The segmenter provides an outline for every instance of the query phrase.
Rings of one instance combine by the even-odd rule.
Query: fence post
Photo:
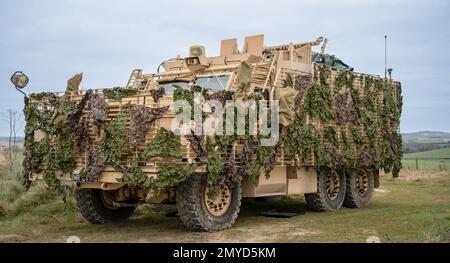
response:
[[[419,170],[419,162],[417,157],[416,160],[416,170]]]

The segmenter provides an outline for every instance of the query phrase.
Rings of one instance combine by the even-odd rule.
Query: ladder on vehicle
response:
[[[142,76],[143,70],[141,69],[134,69],[131,74],[127,84],[126,87],[127,88],[138,88],[139,83]]]

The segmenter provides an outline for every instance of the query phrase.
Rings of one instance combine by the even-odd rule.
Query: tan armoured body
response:
[[[359,100],[351,96],[357,93],[363,103],[371,91],[374,95],[371,99],[375,108],[366,115],[373,117],[371,123],[382,123],[379,116],[383,116],[387,86],[397,108],[401,110],[400,83],[389,80],[326,66],[312,59],[321,54],[312,51],[312,47],[323,43],[321,38],[312,42],[267,47],[263,45],[264,35],[246,37],[242,51],[238,50],[236,39],[222,40],[219,57],[206,57],[203,46],[192,46],[188,58],[179,57],[163,62],[158,69],[164,68],[163,72],[148,74],[139,69],[133,70],[126,86],[122,88],[137,91],[118,98],[107,97],[102,89],[92,89],[90,96],[106,102],[107,108],[104,126],[93,123],[90,102],[79,113],[79,120],[87,124],[89,136],[88,142],[96,147],[77,151],[75,134],[71,137],[73,168],[65,172],[56,169],[53,176],[64,184],[74,184],[77,189],[77,202],[84,217],[92,223],[102,223],[126,219],[140,202],[161,203],[177,203],[181,220],[192,230],[215,231],[230,227],[236,219],[242,197],[259,197],[304,194],[310,208],[322,211],[336,210],[343,204],[349,207],[361,207],[367,205],[371,197],[373,188],[378,186],[378,171],[384,166],[369,163],[357,169],[344,169],[345,156],[340,164],[333,156],[344,156],[346,148],[339,146],[333,148],[323,135],[326,130],[336,130],[338,145],[346,144],[343,134],[360,134],[363,141],[370,142],[370,138],[383,138],[398,131],[398,121],[388,122],[390,133],[385,133],[378,125],[375,134],[370,134],[364,118],[359,111],[357,121],[339,121],[339,111],[335,110],[338,96],[344,94],[346,109],[351,107],[351,100]],[[249,65],[251,71],[248,94],[261,94],[268,100],[285,99],[289,107],[293,107],[294,96],[280,98],[281,89],[295,89],[295,107],[308,103],[315,105],[308,93],[326,72],[327,76],[323,83],[334,98],[330,101],[333,117],[328,121],[324,121],[310,110],[304,116],[301,128],[314,127],[321,139],[316,148],[304,156],[287,152],[283,145],[288,139],[281,139],[282,143],[276,149],[275,165],[266,173],[262,166],[256,182],[244,176],[237,182],[221,185],[218,193],[208,194],[211,187],[204,178],[208,173],[208,163],[201,159],[188,138],[180,136],[181,156],[140,159],[136,164],[149,181],[141,186],[131,185],[122,178],[130,169],[126,168],[118,169],[115,165],[104,163],[98,167],[98,177],[94,180],[80,179],[80,174],[85,172],[91,161],[91,149],[101,152],[102,146],[108,139],[108,125],[123,112],[124,107],[143,105],[148,109],[164,109],[163,113],[152,121],[139,145],[132,148],[128,155],[140,156],[162,128],[169,131],[177,112],[171,107],[167,109],[163,107],[173,105],[174,84],[188,90],[197,85],[218,92],[225,90],[236,94],[241,87],[242,80],[239,75],[243,65]],[[29,106],[38,107],[52,104],[51,100],[68,101],[80,106],[88,91],[78,90],[81,74],[70,79],[67,91],[49,96],[30,96]],[[195,172],[182,181],[154,192],[151,185],[159,176],[161,165],[194,165]],[[241,153],[246,146],[244,141],[237,140],[227,149],[227,154],[236,156],[234,166],[244,167]],[[47,171],[51,165],[42,161],[38,169],[29,169],[28,180],[49,180]],[[49,154],[58,149],[56,137],[52,138],[39,128],[33,131],[34,143],[48,139],[50,147]],[[333,165],[323,166],[318,153],[322,144],[326,150],[336,149],[330,155]],[[287,122],[285,126],[281,112],[282,135],[293,130],[289,126],[293,121],[293,114],[286,114]],[[356,156],[355,163],[364,152],[358,150],[358,139],[350,139],[348,144]],[[122,156],[121,167],[135,167],[130,164],[131,157]],[[393,144],[391,150],[398,156],[400,151]],[[376,93],[376,83],[384,83]],[[255,162],[255,156],[251,156],[250,162]],[[190,210],[202,210],[195,214]],[[304,84],[300,83],[302,79],[307,80]],[[381,151],[373,155],[383,155]],[[288,109],[294,113],[297,109]],[[128,129],[130,120],[126,120]]]

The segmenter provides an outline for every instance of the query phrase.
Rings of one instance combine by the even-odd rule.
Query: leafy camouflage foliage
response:
[[[151,183],[149,179],[142,170],[135,162],[132,166],[129,166],[123,167],[119,170],[123,173],[123,175],[119,180],[119,181],[127,184],[128,186],[141,188],[148,187],[152,184]]]
[[[155,180],[151,181],[150,187],[151,195],[169,187],[174,187],[179,183],[186,180],[191,174],[195,172],[196,165],[192,164],[161,164],[160,169],[157,176]]]
[[[55,177],[55,172],[60,171],[63,173],[69,173],[75,168],[75,162],[73,158],[73,143],[64,124],[64,120],[71,111],[75,109],[75,105],[71,102],[57,99],[55,95],[51,93],[36,94],[35,98],[47,98],[47,103],[40,108],[34,105],[27,105],[24,110],[26,124],[25,131],[25,158],[23,163],[24,169],[24,184],[28,185],[28,179],[31,173],[37,173],[41,171],[43,165],[47,166],[44,174],[44,178],[50,188],[56,192],[62,193],[59,182]],[[37,141],[35,139],[35,131],[40,131],[44,137]],[[51,145],[51,141],[56,142]]]
[[[215,136],[207,137],[193,134],[185,136],[197,156],[197,162],[206,165],[209,186],[218,186],[231,183],[246,177],[256,184],[262,171],[268,177],[276,164],[278,148],[283,145],[288,157],[297,157],[300,163],[313,163],[317,166],[324,166],[332,168],[358,169],[362,167],[381,168],[396,175],[401,167],[401,135],[397,132],[402,106],[401,88],[395,94],[390,87],[393,83],[369,76],[357,75],[349,71],[341,71],[334,79],[329,68],[315,65],[314,75],[286,75],[284,85],[298,91],[294,101],[295,118],[289,126],[283,127],[280,143],[273,147],[260,146],[260,136]],[[51,93],[37,94],[32,98],[44,100],[48,107],[39,108],[29,104],[25,109],[25,118],[27,125],[25,129],[25,178],[47,167],[43,177],[52,190],[62,189],[56,177],[59,173],[72,173],[75,166],[74,151],[86,156],[86,166],[79,175],[85,181],[96,182],[104,165],[109,165],[123,173],[121,181],[132,187],[148,187],[155,193],[163,189],[175,186],[196,171],[196,165],[174,163],[170,164],[155,158],[182,158],[181,138],[163,128],[159,129],[154,137],[141,147],[153,122],[162,117],[168,107],[150,109],[142,105],[135,106],[125,105],[116,117],[108,121],[108,106],[105,100],[88,90],[77,105]],[[196,86],[190,90],[176,87],[173,100],[186,100],[195,110],[194,93],[201,92],[206,99],[214,99],[223,102],[234,99],[235,93],[227,91],[212,92]],[[104,91],[105,98],[116,101],[137,93],[135,89],[112,88]],[[141,169],[140,162],[151,161],[161,162],[157,178],[150,180]],[[104,141],[92,141],[90,133],[105,131]],[[151,95],[156,103],[162,95],[161,90],[155,90]],[[46,135],[39,141],[34,141],[35,131],[41,131]],[[240,152],[230,151],[239,143],[244,146]],[[260,95],[248,95],[252,98],[261,99]],[[359,80],[360,90],[354,86]]]
[[[102,150],[104,163],[110,165],[114,166],[119,167],[121,163],[122,157],[126,157],[130,155],[129,142],[128,123],[130,116],[131,107],[127,105],[122,108],[120,112],[109,124],[106,130],[106,138]]]
[[[125,97],[130,96],[137,94],[138,90],[133,88],[125,88],[119,87],[115,87],[110,89],[105,89],[104,88],[103,93],[105,96],[107,98],[114,101],[118,101]]]
[[[156,135],[150,142],[146,144],[141,158],[145,160],[150,159],[156,157],[166,157],[181,158],[182,153],[181,148],[180,136],[175,136],[172,131],[169,131],[164,128],[160,128]]]
[[[164,89],[163,88],[159,88],[159,89],[150,90],[149,92],[151,95],[155,103],[158,102],[161,97],[163,97],[164,93]]]
[[[401,135],[397,132],[402,105],[401,90],[398,86],[398,92],[393,92],[391,81],[364,75],[358,76],[350,71],[342,71],[338,73],[332,86],[331,71],[327,67],[316,66],[314,77],[315,82],[309,87],[304,104],[298,108],[296,118],[287,129],[284,141],[286,153],[290,156],[297,156],[302,160],[314,152],[315,166],[342,167],[349,169],[358,169],[364,167],[374,168],[378,169],[382,168],[387,172],[392,171],[395,177],[401,167]],[[332,126],[323,128],[323,134],[319,134],[315,127],[318,120],[324,126],[333,119],[341,127],[339,133]],[[317,122],[306,124],[306,117]],[[353,85],[359,81],[361,89],[356,89]]]
[[[144,105],[134,105],[131,111],[129,143],[133,148],[136,147],[144,141],[148,130],[154,122],[156,120],[162,117],[164,113],[168,110],[169,106],[158,108],[151,108],[153,109],[148,108]]]
[[[297,156],[303,160],[306,160],[310,154],[314,152],[317,148],[320,142],[320,136],[318,131],[313,125],[305,123],[303,114],[299,113],[296,116],[296,117],[292,123],[287,128],[287,132],[285,133],[284,144],[286,152],[288,156],[293,157]]]

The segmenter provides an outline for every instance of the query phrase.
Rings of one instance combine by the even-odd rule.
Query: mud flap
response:
[[[375,171],[372,173],[374,177],[374,188],[379,188],[380,184],[379,177],[379,171],[377,171],[379,170]]]

